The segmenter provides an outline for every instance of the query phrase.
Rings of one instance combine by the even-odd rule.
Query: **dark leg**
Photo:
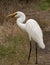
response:
[[[35,44],[36,54],[36,60],[35,64],[38,64],[37,53],[37,43]]]
[[[30,48],[28,58],[28,60],[27,65],[29,61],[30,60],[31,50],[32,46],[31,45],[31,40],[30,42]]]

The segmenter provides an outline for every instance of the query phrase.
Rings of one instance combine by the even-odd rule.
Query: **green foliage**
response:
[[[23,38],[26,38],[22,36],[22,35],[18,33],[16,36],[12,37],[8,37],[5,43],[9,45],[8,46],[0,44],[0,57],[2,58],[6,58],[10,59],[11,57],[11,59],[17,57],[19,62],[22,62],[24,59],[26,55],[24,45],[24,43],[27,41]]]
[[[46,0],[46,2],[50,3],[50,0]]]
[[[37,9],[40,10],[45,10],[49,8],[50,6],[50,4],[45,2],[46,3],[41,3],[36,6]]]
[[[0,45],[0,55],[1,59],[3,57],[12,57],[16,52],[13,47],[13,50],[11,47],[7,47],[7,48],[2,45]]]

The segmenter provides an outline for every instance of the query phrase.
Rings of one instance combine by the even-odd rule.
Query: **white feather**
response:
[[[16,21],[17,24],[20,28],[28,33],[30,41],[32,38],[36,43],[37,41],[37,45],[38,44],[40,48],[44,49],[45,47],[45,45],[43,41],[43,34],[41,29],[38,23],[36,23],[38,22],[33,19],[26,20],[28,21],[24,24],[23,22],[25,21],[26,17],[24,13],[19,11],[18,11],[16,16],[15,17],[19,16],[18,17],[18,19]]]

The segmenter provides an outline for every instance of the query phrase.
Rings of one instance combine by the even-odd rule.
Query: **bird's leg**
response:
[[[35,64],[38,64],[37,52],[37,43],[35,43],[35,47],[36,53],[36,60]]]
[[[32,45],[31,44],[31,40],[30,43],[30,48],[28,58],[28,60],[27,65],[30,59],[31,51]]]

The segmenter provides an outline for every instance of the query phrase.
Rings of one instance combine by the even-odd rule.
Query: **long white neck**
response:
[[[16,21],[17,25],[23,30],[25,30],[25,24],[23,22],[25,21],[26,17],[27,16],[23,15],[19,17]]]

